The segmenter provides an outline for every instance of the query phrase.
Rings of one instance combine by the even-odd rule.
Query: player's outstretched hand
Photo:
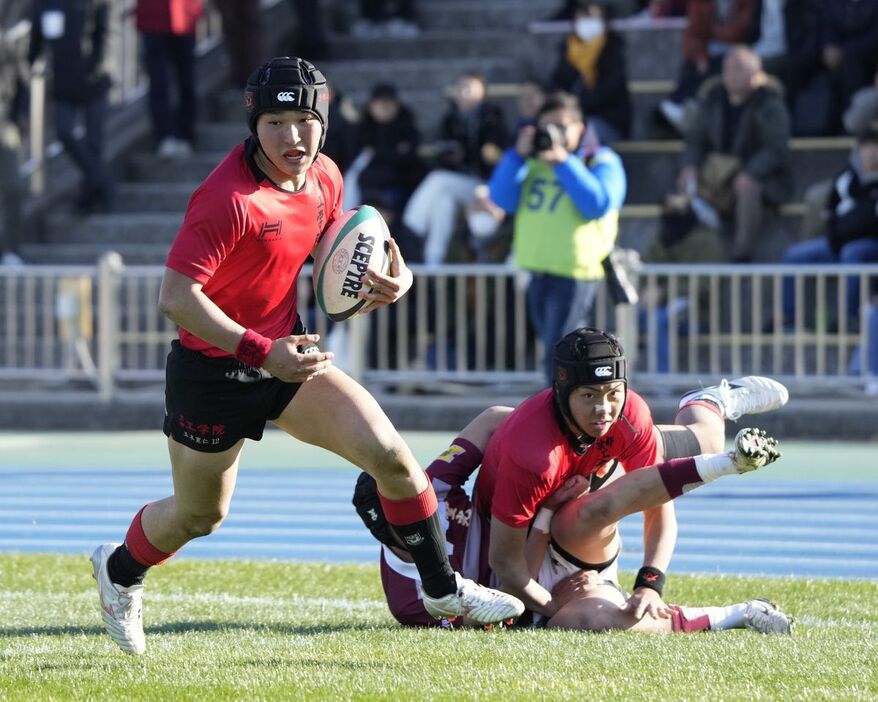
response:
[[[318,349],[316,344],[320,337],[316,334],[292,335],[273,341],[271,349],[263,365],[263,369],[276,378],[285,382],[301,383],[323,374],[331,367],[333,354],[329,352],[323,352]],[[298,351],[298,347],[303,347],[303,352]]]
[[[389,241],[391,264],[387,274],[382,274],[370,267],[361,278],[364,285],[359,295],[360,298],[372,301],[371,305],[364,309],[363,312],[370,312],[378,307],[394,303],[404,295],[411,287],[413,283],[413,274],[406,264],[395,240],[391,237]]]
[[[656,591],[650,588],[641,587],[634,591],[627,601],[623,609],[632,613],[637,620],[641,620],[644,616],[649,615],[656,619],[667,619],[671,617],[673,612],[664,602],[660,594]]]

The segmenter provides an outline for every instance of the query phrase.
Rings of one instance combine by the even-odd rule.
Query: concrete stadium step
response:
[[[165,244],[155,244],[111,242],[103,243],[79,242],[59,244],[25,244],[20,247],[22,257],[29,263],[49,265],[94,265],[105,254],[111,251],[119,253],[127,265],[163,265],[167,257],[169,246]]]
[[[393,60],[368,59],[331,61],[320,62],[320,68],[331,82],[342,92],[364,92],[377,82],[391,82],[401,91],[435,88],[439,92],[454,81],[456,76],[474,67],[484,74],[489,82],[515,82],[522,77],[521,65],[517,59],[502,55],[482,58],[475,62],[468,58],[415,58],[403,56]]]
[[[227,152],[240,143],[249,135],[243,101],[241,94],[234,94],[237,111],[237,120],[232,120],[220,122],[211,122],[200,124],[197,129],[197,151],[204,152]]]
[[[511,27],[522,28],[535,21],[545,20],[553,16],[558,11],[560,4],[557,0],[481,0],[477,2],[470,0],[444,0],[440,2],[421,2],[418,6],[418,24],[425,30],[479,29],[486,27]]]
[[[631,204],[645,204],[661,202],[666,192],[673,188],[680,166],[683,144],[679,141],[632,141],[619,143],[614,146],[622,157],[628,176],[628,194],[625,202]],[[846,165],[852,143],[848,138],[804,138],[791,140],[791,150],[794,185],[792,199],[798,201],[802,199],[806,189],[815,183],[834,176]]]
[[[173,161],[159,158],[151,153],[134,154],[128,161],[128,178],[133,181],[146,182],[164,182],[168,183],[201,182],[220,162],[227,155],[227,151],[210,151],[208,152],[196,152],[191,156],[183,160]]]
[[[113,211],[131,213],[136,212],[147,213],[152,212],[183,213],[193,192],[199,185],[198,181],[185,182],[123,182],[116,187],[113,203]]]
[[[85,217],[64,213],[53,214],[47,220],[46,240],[49,245],[81,243],[116,243],[161,244],[167,249],[179,230],[183,217],[182,213],[131,212],[125,213],[96,214]]]

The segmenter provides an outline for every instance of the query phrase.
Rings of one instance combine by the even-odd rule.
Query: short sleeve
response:
[[[231,194],[219,193],[203,187],[195,191],[190,201],[181,228],[169,253],[166,266],[203,284],[209,280],[246,231],[246,200]]]
[[[500,465],[491,507],[492,516],[511,527],[520,528],[528,526],[532,520],[539,506],[551,490],[545,473],[536,473],[507,459]]]

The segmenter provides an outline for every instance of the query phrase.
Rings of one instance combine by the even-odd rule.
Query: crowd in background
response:
[[[569,21],[569,31],[559,39],[557,53],[518,80],[516,115],[511,115],[490,97],[490,86],[474,60],[472,69],[448,78],[446,110],[435,126],[419,124],[414,110],[394,83],[378,79],[361,106],[335,90],[326,151],[346,174],[346,208],[366,201],[382,209],[411,263],[494,262],[511,258],[535,277],[560,274],[554,263],[528,264],[520,254],[527,246],[522,222],[543,204],[537,201],[543,183],[532,172],[539,161],[561,182],[559,196],[572,198],[562,228],[573,253],[561,276],[581,282],[602,279],[601,264],[616,239],[625,178],[602,181],[615,144],[631,137],[633,117],[624,36],[611,22],[622,17],[685,17],[676,87],[655,109],[656,128],[685,141],[679,175],[663,201],[658,234],[642,253],[646,260],[674,262],[746,262],[759,259],[760,240],[771,227],[771,219],[792,197],[791,137],[849,135],[857,139],[847,167],[831,181],[813,184],[805,196],[810,213],[802,227],[809,239],[793,244],[781,259],[787,263],[878,263],[878,0],[564,0],[546,21]],[[29,65],[43,55],[50,59],[56,135],[83,175],[75,208],[84,214],[111,210],[114,190],[101,154],[111,70],[106,64],[111,4],[105,0],[37,0],[4,4],[6,30],[17,13],[32,18],[31,42],[24,64],[16,57],[3,60],[0,154],[3,212],[2,262],[16,265],[20,191],[15,172],[23,120],[22,91]],[[148,86],[154,152],[163,159],[186,158],[196,146],[195,41],[197,22],[211,1],[223,18],[225,46],[229,60],[228,87],[238,89],[266,49],[260,39],[258,3],[231,0],[136,0],[135,10]],[[319,61],[333,58],[330,32],[344,31],[360,39],[412,38],[421,34],[416,0],[361,0],[353,13],[349,3],[289,0],[298,27],[289,51]],[[541,159],[560,140],[550,132],[544,149],[524,148],[522,137],[566,127],[557,114],[545,119],[545,100],[568,106],[583,126],[576,142],[562,148],[579,164],[571,174],[558,176],[564,157]],[[576,264],[578,236],[597,221],[610,247],[593,247],[589,262]],[[860,319],[858,288],[852,276],[847,309],[852,325]],[[790,282],[784,286],[785,324],[792,321]],[[670,310],[683,300],[644,300]],[[555,322],[548,336],[560,336],[566,328]]]

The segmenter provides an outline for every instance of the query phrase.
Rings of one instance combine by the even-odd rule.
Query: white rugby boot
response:
[[[770,436],[763,430],[752,428],[743,428],[737,434],[734,441],[734,450],[729,453],[737,473],[744,473],[759,469],[776,461],[781,455],[777,440]]]
[[[425,610],[436,619],[452,619],[462,616],[481,624],[490,625],[517,619],[524,611],[524,604],[517,598],[509,594],[485,587],[469,579],[464,578],[456,572],[457,591],[439,598],[431,597],[421,590]]]
[[[778,409],[786,404],[789,396],[787,388],[779,382],[763,376],[744,376],[730,381],[724,379],[717,385],[691,391],[681,398],[680,407],[692,401],[707,400],[717,404],[725,418],[734,421],[746,414],[756,414]]]
[[[106,543],[98,547],[91,556],[94,577],[97,582],[104,626],[111,637],[124,652],[135,655],[143,654],[146,648],[142,620],[142,603],[143,585],[133,585],[126,588],[111,582],[107,570],[107,562],[110,556],[120,544]]]
[[[746,628],[764,634],[791,634],[794,622],[793,618],[779,610],[775,604],[763,599],[753,599],[746,603],[745,617],[744,621]]]

